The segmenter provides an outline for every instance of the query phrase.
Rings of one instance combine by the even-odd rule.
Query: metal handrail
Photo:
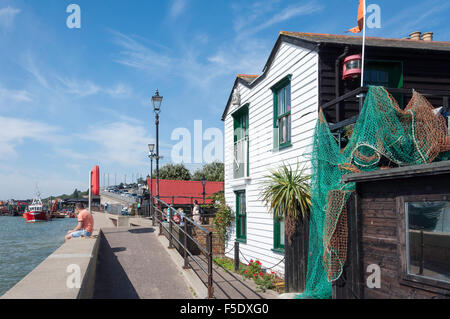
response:
[[[173,218],[175,210],[172,205],[167,204],[167,203],[159,198],[154,198],[150,201],[150,205],[153,205],[153,215],[152,217],[153,221],[157,221],[159,225],[159,235],[163,234],[162,229],[165,228],[169,242],[169,249],[173,249],[173,239],[184,249],[184,264],[183,268],[186,269],[190,268],[188,254],[192,259],[208,277],[208,282],[206,286],[208,289],[208,298],[213,298],[214,296],[213,278],[212,257],[213,256],[212,249],[212,232],[200,225],[190,218],[185,215],[180,217],[183,224],[183,228],[178,225],[174,222]],[[190,238],[207,258],[208,269],[205,269],[202,264],[198,262],[196,257],[189,250],[187,246],[187,238]],[[206,247],[204,247],[189,234],[187,230],[188,223],[194,227],[204,232],[206,236]],[[183,233],[184,243],[181,243],[173,234],[173,227],[174,227]],[[168,229],[163,223],[163,217],[164,215],[168,221],[169,225]],[[166,214],[161,208],[161,206],[166,206],[168,211]]]

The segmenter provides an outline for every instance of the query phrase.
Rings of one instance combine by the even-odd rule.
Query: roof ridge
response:
[[[339,38],[348,38],[346,39],[354,38],[354,39],[358,38],[362,38],[362,36],[344,35],[333,34],[319,33],[298,32],[292,31],[280,31],[280,35],[297,36],[306,36],[304,37],[313,36],[319,36]],[[450,41],[430,41],[416,40],[404,38],[395,38],[375,37],[366,37],[366,39],[382,40],[393,41],[403,41],[416,43],[420,43],[433,44],[433,43],[440,44],[450,44]]]

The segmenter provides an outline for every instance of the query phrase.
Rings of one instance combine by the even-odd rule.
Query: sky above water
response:
[[[164,158],[160,165],[171,162],[171,150],[179,141],[171,137],[175,128],[185,128],[192,133],[191,139],[194,144],[194,121],[202,120],[202,132],[210,128],[224,129],[221,117],[237,73],[260,74],[280,31],[290,31],[341,34],[356,25],[358,0],[322,1],[264,0],[258,1],[154,0],[0,0],[0,199],[30,198],[35,194],[36,182],[43,196],[72,193],[75,188],[86,190],[88,186],[88,174],[95,164],[100,166],[101,184],[128,181],[133,177],[148,175],[150,166],[147,145],[155,140],[154,116],[150,99],[157,87],[163,98],[160,125],[160,151]],[[401,38],[416,30],[435,32],[435,40],[450,41],[450,26],[446,19],[450,13],[450,1],[390,1],[366,1],[381,7],[381,29],[367,29],[367,35]],[[81,28],[68,28],[66,19],[72,14],[65,11],[70,4],[77,4],[80,9]],[[200,166],[191,155],[192,161],[185,164],[193,171]]]

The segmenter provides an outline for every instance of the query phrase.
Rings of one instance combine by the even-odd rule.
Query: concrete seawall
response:
[[[80,238],[72,239],[63,244],[32,271],[2,296],[1,295],[0,299],[88,299],[92,297],[94,288],[97,258],[100,241],[100,236],[101,228],[108,227],[114,227],[113,223],[104,213],[94,212],[94,227],[93,236],[89,238]]]

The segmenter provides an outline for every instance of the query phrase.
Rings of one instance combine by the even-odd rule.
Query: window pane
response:
[[[291,88],[290,83],[288,86],[287,84],[286,91],[286,103],[285,101],[286,108],[286,112],[290,111],[291,107]]]
[[[290,141],[290,114],[289,114],[284,117],[279,119],[279,139],[281,145]]]
[[[279,244],[282,248],[284,246],[285,230],[284,223],[284,219],[279,221],[279,225],[280,229],[279,234]]]
[[[281,88],[279,92],[278,93],[278,116],[279,116],[285,113],[285,99],[284,94],[285,96],[285,92],[284,87],[282,90]]]
[[[409,274],[424,276],[443,281],[450,282],[450,201],[432,201],[428,202],[410,202],[406,203],[407,223],[408,234],[407,239],[407,265]]]
[[[245,239],[246,237],[246,217],[245,192],[240,192],[235,194],[238,196],[238,202],[239,206],[237,220],[237,237],[241,239]]]

